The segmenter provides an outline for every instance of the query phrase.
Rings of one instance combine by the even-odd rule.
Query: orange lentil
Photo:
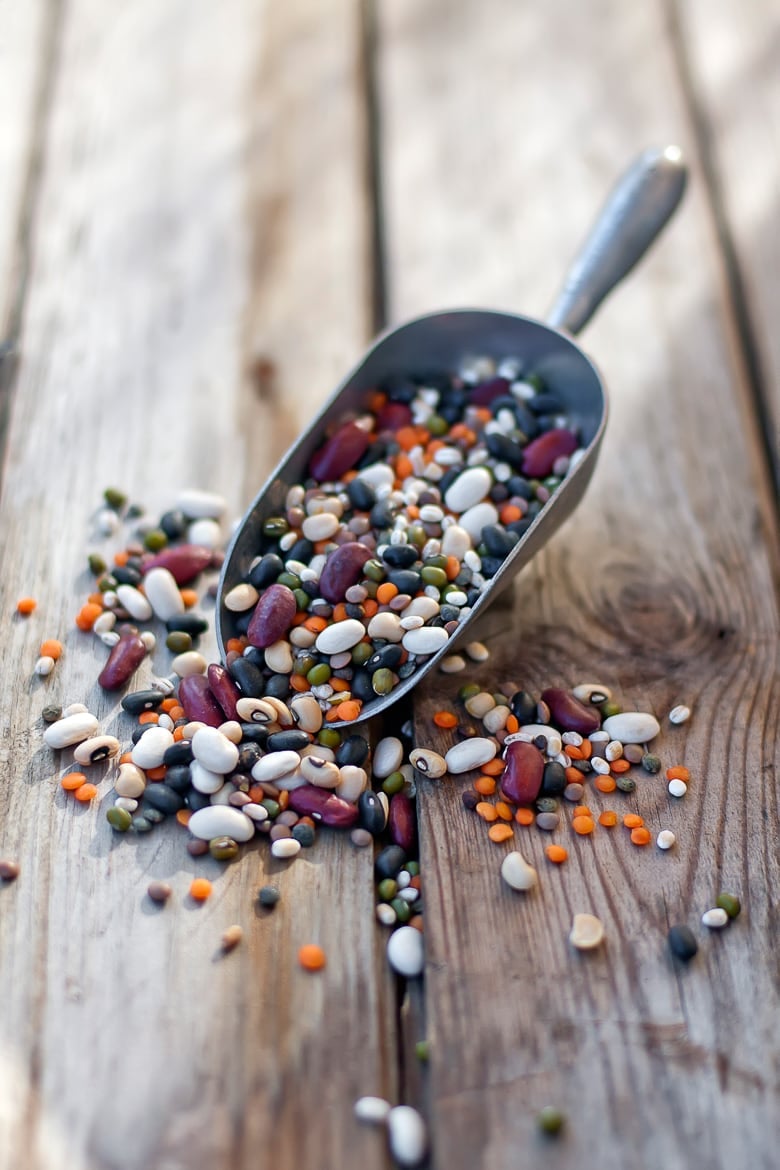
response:
[[[576,806],[573,812],[573,817],[583,816],[592,817],[592,812],[588,806],[580,805],[582,806]]]
[[[138,723],[142,725],[149,724],[155,724],[159,722],[159,717],[158,712],[151,710],[141,712],[138,718]]]
[[[87,601],[89,604],[98,605],[102,611],[103,607],[103,595],[100,591],[88,594]],[[141,591],[140,586],[138,586],[139,591]]]
[[[494,806],[484,801],[476,804],[475,811],[481,818],[490,823],[495,822],[498,818],[498,814]]]
[[[584,755],[578,746],[566,744],[564,748],[566,755],[572,760],[580,760],[584,759]]]
[[[513,818],[512,810],[507,803],[503,801],[498,801],[494,807],[499,818],[505,821],[511,821]]]
[[[582,758],[587,760],[591,758],[593,749],[593,746],[589,739],[583,739],[583,741],[579,748],[582,753]]]
[[[491,776],[480,776],[474,783],[475,790],[481,795],[486,796],[490,796],[494,794],[496,789],[496,782]]]
[[[601,825],[605,827],[613,827],[617,824],[618,818],[617,814],[611,810],[604,810],[599,816],[598,820]]]
[[[87,602],[81,608],[76,617],[75,622],[78,628],[85,632],[91,630],[94,623],[103,611],[101,606],[93,603]]]
[[[32,614],[37,605],[37,601],[31,597],[22,597],[17,601],[16,609],[20,616],[28,616]]]
[[[301,967],[306,971],[315,972],[320,970],[326,966],[326,956],[324,950],[319,946],[315,944],[306,944],[301,946],[298,952],[298,961]]]
[[[395,472],[400,484],[405,480],[413,475],[414,471],[413,465],[410,459],[404,454],[399,454],[395,463]]]
[[[625,773],[630,769],[631,766],[630,761],[620,758],[611,762],[610,767],[612,772],[619,775]]]
[[[172,696],[169,696],[161,702],[159,710],[166,714],[170,714],[170,712],[178,706],[178,700]]]
[[[582,773],[576,768],[570,766],[565,768],[565,776],[568,784],[581,784],[584,778]]]
[[[229,638],[226,644],[226,650],[229,652],[233,652],[242,653],[244,648],[242,644],[242,639],[233,637],[235,638]]]
[[[515,734],[519,729],[519,721],[514,714],[510,714],[507,719],[505,729],[508,734]]]
[[[368,597],[363,603],[364,616],[369,617],[373,617],[378,611],[379,606],[377,601]],[[360,639],[366,641],[370,639]]]
[[[80,772],[71,772],[64,775],[60,780],[61,787],[67,791],[75,791],[87,782],[86,776]]]
[[[333,622],[341,622],[347,619],[348,615],[345,603],[338,603],[333,608],[332,618]]]
[[[416,505],[408,504],[405,510],[406,514],[409,519],[415,519],[419,518],[419,509]]]
[[[340,692],[349,691],[351,685],[349,680],[339,678],[335,677],[331,677],[329,681],[330,686],[334,692]]]
[[[515,816],[515,820],[519,825],[528,826],[534,823],[535,815],[531,809],[522,807],[517,809]]]
[[[248,793],[250,800],[254,803],[261,803],[265,798],[265,793],[261,785],[257,784],[250,787]]]
[[[665,775],[668,780],[679,779],[687,783],[690,778],[690,773],[688,769],[681,765],[675,765],[667,768]]]
[[[488,830],[488,837],[495,843],[503,843],[509,840],[513,837],[513,830],[508,824],[503,823],[499,824],[493,824]]]
[[[387,397],[385,393],[377,390],[372,392],[368,400],[368,409],[373,413],[379,413],[387,401]]]
[[[145,770],[146,778],[152,781],[161,781],[164,779],[167,772],[167,767],[163,765]]]
[[[505,768],[505,762],[497,757],[492,760],[487,762],[481,766],[481,770],[485,774],[493,776],[498,776],[502,774]]]
[[[127,751],[120,756],[119,760],[119,764],[124,764],[132,761],[132,755],[130,751]]]
[[[187,826],[192,815],[192,810],[185,808],[178,810],[175,815],[177,822],[181,825],[186,827]]]
[[[345,700],[329,710],[326,717],[326,721],[331,722],[341,720],[350,722],[355,720],[359,716],[362,704],[357,700]]]
[[[184,588],[179,591],[185,608],[191,608],[197,604],[198,598],[197,590]]]
[[[630,829],[638,828],[644,826],[644,820],[640,815],[628,813],[623,818],[623,825]]]
[[[292,689],[297,692],[304,692],[310,690],[310,685],[305,676],[292,674],[289,680]]]
[[[77,788],[74,792],[75,799],[81,802],[89,802],[96,796],[98,791],[96,786],[91,783],[84,783]]]
[[[384,582],[377,588],[376,600],[381,604],[389,604],[398,594],[398,590],[397,586],[390,582]]]
[[[573,818],[572,823],[572,827],[578,835],[587,835],[593,832],[595,827],[595,822],[591,816],[580,815]]]
[[[122,550],[117,552],[114,556],[114,564],[119,567],[124,567],[128,562],[130,554],[126,551]]]
[[[616,782],[610,775],[598,775],[594,782],[594,787],[599,791],[605,794],[608,794],[614,791],[617,787]]]
[[[395,435],[395,438],[402,450],[407,452],[419,444],[418,429],[412,426],[405,426],[398,429]]]
[[[174,728],[173,735],[174,741],[177,742],[181,741],[184,737],[184,733],[183,726],[179,726]]]
[[[567,860],[568,856],[568,852],[562,845],[552,844],[545,847],[545,853],[548,859],[555,864],[561,864]]]
[[[208,899],[212,892],[212,884],[207,878],[194,878],[190,885],[189,891],[190,895],[195,901],[202,902]]]
[[[522,519],[522,512],[516,505],[506,504],[501,509],[499,514],[502,525],[507,525]]]
[[[651,840],[651,832],[645,827],[637,827],[632,830],[630,835],[632,843],[639,846],[643,846],[649,844]]]
[[[39,651],[40,656],[47,656],[56,660],[60,658],[63,652],[63,645],[58,639],[46,639],[41,644]]]
[[[422,887],[422,879],[420,875],[415,875],[409,883],[409,887],[420,890]]]
[[[450,729],[456,727],[458,722],[457,717],[451,712],[440,710],[435,713],[433,717],[433,721],[436,726],[445,729]]]
[[[449,581],[453,581],[458,575],[461,569],[461,565],[457,557],[452,556],[448,556],[445,570],[448,580]]]

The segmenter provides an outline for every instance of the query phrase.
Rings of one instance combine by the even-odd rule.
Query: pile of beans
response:
[[[433,655],[439,655],[582,452],[578,433],[565,414],[562,401],[534,375],[520,377],[520,362],[479,358],[452,374],[439,372],[387,379],[380,389],[367,394],[364,413],[343,419],[311,458],[305,482],[289,485],[283,513],[264,519],[262,540],[245,578],[222,598],[224,628],[231,631],[226,664],[245,694],[286,699],[291,692],[313,694],[331,722],[355,720],[377,696],[385,696]]]

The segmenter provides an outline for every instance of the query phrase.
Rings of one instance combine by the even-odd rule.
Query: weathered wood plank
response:
[[[780,23],[776,6],[760,0],[738,5],[731,0],[718,0],[710,5],[687,0],[675,6],[683,62],[687,68],[692,102],[699,118],[716,189],[716,203],[728,241],[729,277],[735,282],[734,295],[744,318],[749,372],[764,406],[764,420],[778,487],[780,483],[780,345],[776,325],[780,293],[780,236],[776,223],[776,204],[780,173],[777,127],[780,120],[780,79],[777,66],[780,41]]]
[[[46,82],[46,69],[51,67],[53,42],[57,35],[56,20],[49,4],[36,1],[3,0],[0,8],[0,98],[3,132],[0,136],[0,345],[6,342],[13,308],[17,302],[23,266],[20,250],[25,197],[29,200],[34,193],[30,184],[35,162],[35,150],[40,144],[36,136],[45,102],[42,90]]]
[[[305,0],[282,7],[244,0],[220,4],[135,4],[108,18],[96,0],[68,4],[51,115],[0,511],[4,545],[1,611],[7,615],[6,670],[2,698],[0,855],[18,858],[23,874],[2,895],[0,922],[0,1166],[36,1170],[110,1170],[250,1167],[267,1158],[280,1167],[385,1166],[384,1145],[352,1120],[352,1101],[362,1092],[396,1093],[388,1029],[395,1015],[374,922],[371,856],[323,833],[314,850],[286,872],[269,863],[267,849],[250,847],[235,866],[194,862],[172,825],[136,841],[115,840],[104,818],[111,784],[101,780],[99,804],[77,809],[57,787],[62,764],[42,746],[39,713],[46,702],[84,701],[125,739],[131,727],[95,684],[96,662],[106,654],[73,628],[73,616],[88,588],[84,551],[95,546],[91,518],[103,486],[115,482],[158,515],[179,487],[193,484],[223,492],[235,514],[284,448],[289,434],[365,340],[361,92],[357,78],[359,13],[351,0],[321,8]],[[39,640],[53,633],[65,640],[65,655],[51,679],[30,681]],[[297,947],[308,940],[324,945],[329,963],[321,978],[306,976],[295,964]],[[268,877],[279,883],[284,899],[272,917],[254,910],[255,890]],[[256,394],[250,382],[258,355],[275,367],[278,397]],[[165,877],[175,889],[172,905],[155,911],[143,893],[150,877]],[[215,896],[198,910],[185,894],[196,870],[214,878]],[[245,944],[228,957],[217,957],[220,934],[233,921],[245,926]],[[36,594],[39,608],[28,622],[9,618],[21,593]],[[159,650],[154,668],[166,671],[168,654]],[[319,113],[328,102],[328,130],[323,134]]]
[[[664,714],[679,700],[695,707],[692,723],[664,735],[663,755],[686,762],[695,777],[686,801],[673,806],[661,781],[645,779],[636,800],[653,832],[670,824],[680,841],[672,855],[634,849],[622,829],[585,841],[560,833],[572,856],[562,871],[549,872],[542,833],[516,829],[516,838],[541,873],[539,896],[513,899],[497,875],[502,852],[460,805],[461,782],[426,786],[420,801],[428,960],[426,982],[435,1163],[452,1167],[575,1166],[613,1167],[771,1165],[777,1140],[777,991],[771,945],[780,878],[776,856],[778,805],[771,785],[778,758],[777,618],[771,503],[717,256],[716,242],[662,10],[598,1],[574,8],[557,2],[531,9],[506,3],[419,6],[402,1],[381,8],[382,109],[392,316],[397,319],[448,304],[481,304],[541,313],[615,172],[645,143],[681,139],[695,163],[687,204],[664,241],[588,332],[587,342],[613,391],[611,423],[594,483],[575,517],[520,580],[511,638],[504,630],[493,661],[477,675],[491,689],[509,678],[534,690],[595,676],[614,686],[622,701]],[[747,905],[745,916],[723,937],[700,937],[703,953],[684,973],[671,968],[664,938],[669,921],[697,921],[723,887],[735,888]],[[573,913],[587,908],[606,920],[609,941],[602,955],[576,956],[565,942]],[[444,746],[429,722],[433,709],[453,697],[460,679],[432,681],[416,706],[418,738]],[[571,1119],[568,1134],[554,1150],[534,1136],[534,1113],[548,1101],[560,1105]]]

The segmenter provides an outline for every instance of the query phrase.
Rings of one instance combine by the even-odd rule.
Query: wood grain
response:
[[[361,96],[356,78],[357,10],[351,2],[330,5],[330,27],[315,4],[268,5],[242,0],[219,4],[134,4],[108,18],[97,0],[68,4],[49,122],[0,510],[5,552],[0,604],[7,621],[1,714],[0,855],[19,859],[21,878],[0,892],[0,1166],[9,1170],[169,1170],[279,1166],[386,1165],[382,1138],[353,1122],[352,1103],[364,1091],[395,1095],[392,989],[374,923],[372,857],[324,831],[314,850],[288,869],[269,863],[267,848],[249,846],[239,864],[195,863],[172,825],[141,840],[116,839],[104,820],[111,784],[102,778],[96,805],[77,808],[57,786],[68,756],[58,759],[42,746],[40,712],[46,702],[85,701],[125,741],[132,727],[94,683],[104,650],[73,627],[73,615],[89,589],[85,551],[120,544],[96,539],[94,517],[103,487],[114,482],[156,515],[188,484],[220,491],[235,515],[329,381],[332,367],[363,341],[362,140],[357,130]],[[249,378],[258,353],[276,366],[283,398],[298,397],[283,418],[278,398],[258,395]],[[40,639],[53,633],[63,638],[66,653],[49,681],[31,677]],[[321,977],[306,976],[295,964],[297,947],[308,940],[322,943],[329,961]],[[295,315],[301,287],[332,305],[332,316],[304,323]],[[270,917],[255,910],[256,888],[269,879],[279,884],[283,901]],[[175,888],[171,905],[157,911],[144,895],[150,878],[163,877]],[[199,909],[186,896],[195,871],[212,876],[216,893]],[[218,955],[220,935],[234,921],[245,927],[245,942],[230,956]],[[38,610],[27,623],[9,616],[22,593],[38,596]],[[327,136],[312,133],[326,95],[334,96]],[[153,668],[165,672],[170,656],[161,648]]]
[[[497,875],[502,853],[460,803],[461,782],[425,785],[420,804],[427,943],[426,1002],[430,1040],[433,1137],[437,1166],[487,1167],[596,1165],[607,1167],[772,1165],[777,1138],[777,984],[771,945],[778,898],[776,768],[778,756],[777,561],[771,499],[715,232],[663,10],[653,6],[628,9],[605,0],[578,8],[556,3],[531,10],[497,0],[484,5],[396,4],[382,8],[382,90],[392,314],[399,318],[455,302],[542,311],[614,175],[646,142],[680,141],[694,164],[686,205],[662,242],[590,329],[586,340],[613,392],[611,422],[593,485],[576,515],[519,580],[514,618],[495,641],[495,657],[477,676],[490,689],[510,679],[533,690],[594,677],[612,686],[623,703],[665,715],[675,702],[690,702],[695,714],[689,725],[664,732],[660,747],[666,762],[685,761],[695,777],[686,801],[673,805],[662,782],[648,779],[618,809],[640,807],[654,834],[668,824],[680,842],[672,855],[632,847],[623,828],[584,841],[560,833],[572,853],[567,867],[550,873],[541,832],[516,829],[516,841],[540,870],[541,889],[531,898],[512,897]],[[747,905],[743,917],[724,936],[708,937],[697,921],[721,888],[733,888]],[[595,911],[607,924],[608,943],[600,955],[574,955],[565,942],[573,913]],[[689,921],[700,936],[701,954],[688,971],[674,969],[666,952],[665,929],[674,921]],[[417,738],[444,747],[429,718],[436,706],[452,701],[460,678],[428,684],[416,707]],[[553,1148],[534,1134],[534,1114],[551,1101],[571,1118],[566,1137]]]
[[[731,0],[715,0],[714,4],[685,0],[675,6],[681,57],[687,67],[691,101],[701,123],[732,283],[746,344],[747,367],[764,415],[767,441],[774,464],[776,486],[780,491],[780,344],[776,329],[777,306],[780,301],[780,234],[777,229],[778,191],[780,184],[780,156],[776,130],[780,116],[780,79],[777,66],[780,47],[780,20],[775,6],[760,0],[738,5]]]

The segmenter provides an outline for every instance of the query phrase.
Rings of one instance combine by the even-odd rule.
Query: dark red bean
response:
[[[353,540],[342,545],[329,555],[319,581],[319,590],[322,597],[333,605],[343,601],[347,590],[359,581],[363,566],[371,556],[370,550],[364,545]]]
[[[388,827],[392,841],[403,849],[409,854],[413,852],[416,840],[416,821],[413,803],[405,793],[399,792],[392,796],[389,806]]]
[[[203,546],[188,544],[167,548],[143,562],[144,573],[154,568],[167,568],[171,573],[179,586],[184,585],[192,581],[203,571],[211,565],[214,554],[212,550]]]
[[[267,588],[262,594],[251,617],[247,631],[247,637],[250,643],[259,648],[265,648],[285,637],[291,626],[297,611],[297,604],[293,591],[286,586],[275,583]]]
[[[473,405],[488,406],[497,398],[509,394],[510,382],[505,377],[494,377],[476,386],[469,395],[469,400]]]
[[[598,711],[592,706],[588,707],[577,699],[567,690],[560,688],[549,688],[542,693],[542,701],[546,703],[549,708],[552,722],[555,726],[564,731],[574,731],[586,737],[600,727],[600,719]]]
[[[394,432],[412,423],[412,414],[409,406],[404,403],[390,401],[385,404],[378,413],[376,420],[376,428],[378,433],[388,430]]]
[[[351,827],[357,820],[358,810],[356,805],[349,803],[328,790],[311,785],[305,785],[290,791],[289,807],[301,815],[307,815],[327,826],[346,828]]]
[[[319,481],[335,481],[354,466],[369,447],[371,435],[352,421],[340,427],[312,457],[309,466],[309,473]]]
[[[219,727],[225,720],[225,716],[211,691],[206,675],[198,674],[181,679],[178,689],[178,698],[188,720],[193,721],[199,721],[213,727]]]
[[[237,701],[242,697],[241,693],[227,670],[221,664],[213,663],[208,666],[207,679],[209,687],[217,703],[222,710],[226,720],[235,720],[240,722],[236,708]]]
[[[548,431],[529,443],[524,452],[522,471],[524,475],[540,479],[550,474],[556,461],[560,457],[572,454],[578,446],[577,436],[570,430],[559,428]]]
[[[109,691],[121,689],[128,681],[146,656],[147,650],[145,644],[137,634],[125,634],[112,648],[108,659],[98,678],[100,686]]]
[[[540,750],[531,743],[515,741],[508,746],[506,754],[506,768],[501,777],[500,784],[501,790],[507,798],[516,804],[531,804],[537,799],[542,784],[544,768],[544,758]]]

